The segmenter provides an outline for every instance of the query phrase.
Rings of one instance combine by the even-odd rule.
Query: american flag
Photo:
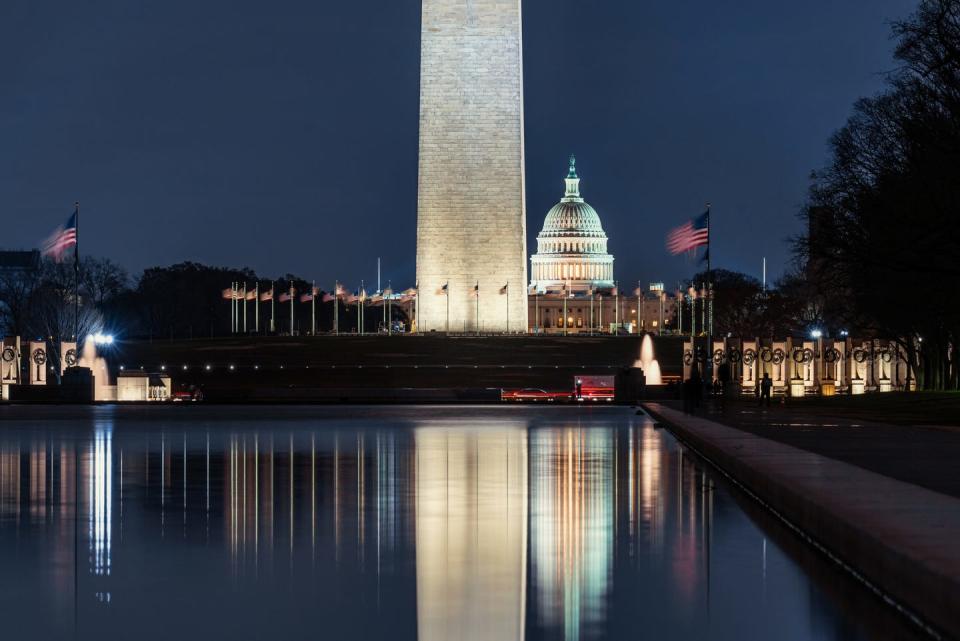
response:
[[[68,219],[65,225],[58,228],[44,243],[41,250],[44,257],[50,257],[56,262],[62,262],[67,250],[71,247],[77,248],[77,212],[75,211]]]
[[[263,302],[272,301],[274,293],[272,287],[271,289],[260,294],[260,301]]]
[[[316,287],[312,287],[311,291],[308,292],[301,295],[300,299],[299,299],[301,303],[312,302],[318,293],[318,289]]]
[[[700,246],[709,245],[709,211],[671,231],[667,238],[667,250],[674,255],[693,250]]]
[[[290,287],[289,292],[281,293],[278,298],[278,302],[284,303],[288,302],[296,296],[297,291],[295,287]]]
[[[326,303],[328,302],[332,302],[336,299],[335,298],[334,296],[328,293],[324,293],[322,297],[322,302]]]

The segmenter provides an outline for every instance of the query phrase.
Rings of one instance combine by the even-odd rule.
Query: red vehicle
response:
[[[525,388],[518,390],[502,390],[501,395],[501,400],[506,401],[529,402],[550,402],[565,401],[570,399],[570,394],[567,392],[551,392],[537,388]]]
[[[579,402],[612,402],[615,397],[615,376],[578,376],[574,378],[574,398]]]
[[[203,394],[202,390],[193,386],[172,392],[171,400],[175,402],[194,402],[203,400]]]

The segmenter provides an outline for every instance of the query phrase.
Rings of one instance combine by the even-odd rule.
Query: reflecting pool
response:
[[[839,639],[912,638],[914,631],[871,595],[833,567],[701,463],[649,419],[626,408],[434,407],[6,407],[0,407],[0,608],[5,639],[396,639],[400,640],[679,639]]]

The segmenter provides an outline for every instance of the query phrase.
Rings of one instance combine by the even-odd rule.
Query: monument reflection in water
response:
[[[281,409],[206,408],[186,411],[95,408],[79,420],[22,421],[6,415],[0,437],[0,614],[14,638],[98,638],[241,638],[542,639],[623,638],[643,633],[659,639],[712,638],[858,639],[881,629],[893,636],[904,635],[866,595],[851,606],[849,595],[857,590],[816,560],[802,562],[815,581],[787,554],[742,511],[736,500],[647,419],[622,409],[427,408]],[[796,546],[782,531],[777,540]]]

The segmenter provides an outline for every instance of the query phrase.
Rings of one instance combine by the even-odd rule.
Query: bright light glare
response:
[[[92,341],[96,345],[111,345],[114,343],[114,339],[113,335],[103,334],[99,332],[95,334],[91,334],[87,336],[87,340]]]
[[[818,329],[811,331],[811,336],[814,338],[818,338],[822,337],[822,331]]]

